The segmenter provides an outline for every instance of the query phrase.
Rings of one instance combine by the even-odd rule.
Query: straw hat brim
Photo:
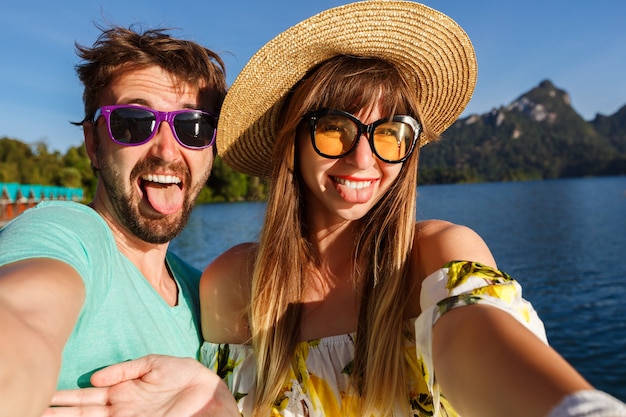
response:
[[[341,54],[382,58],[395,64],[410,82],[415,83],[422,113],[422,122],[439,135],[457,119],[471,98],[477,77],[477,68],[474,49],[466,33],[455,21],[440,12],[421,4],[409,1],[381,0],[367,0],[329,9],[301,22],[281,33],[262,47],[249,61],[238,76],[227,94],[221,110],[217,136],[218,153],[228,165],[245,174],[264,177],[271,173],[271,159],[275,136],[277,117],[286,96],[294,85],[315,65]]]

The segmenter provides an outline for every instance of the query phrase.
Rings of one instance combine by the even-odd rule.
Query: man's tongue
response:
[[[151,206],[157,211],[165,215],[174,213],[180,210],[183,204],[183,191],[177,184],[162,184],[146,181],[143,182],[145,194]]]

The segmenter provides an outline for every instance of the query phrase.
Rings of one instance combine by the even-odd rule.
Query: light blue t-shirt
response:
[[[93,372],[108,365],[137,358],[151,353],[197,358],[201,342],[199,323],[199,299],[198,288],[200,272],[169,252],[166,257],[167,264],[178,285],[178,305],[172,307],[167,304],[135,266],[118,250],[110,228],[96,212],[87,206],[74,202],[51,201],[42,203],[26,212],[0,230],[0,265],[35,257],[53,258],[68,263],[80,274],[85,284],[86,298],[76,325],[64,349],[58,389],[66,389],[90,386],[89,379]]]

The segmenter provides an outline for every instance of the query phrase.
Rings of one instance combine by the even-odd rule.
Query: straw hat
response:
[[[474,50],[468,36],[458,24],[447,16],[422,4],[409,1],[383,0],[367,0],[353,3],[326,10],[291,27],[264,45],[250,60],[238,76],[227,94],[221,110],[217,136],[217,148],[220,155],[231,167],[246,174],[264,177],[271,172],[272,149],[275,141],[276,121],[285,97],[294,85],[314,66],[337,55],[344,54],[381,58],[395,64],[416,87],[421,107],[423,123],[439,135],[456,120],[470,100],[476,82],[477,70]]]

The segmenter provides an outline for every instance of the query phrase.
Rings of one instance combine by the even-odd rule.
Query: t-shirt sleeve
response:
[[[475,262],[461,261],[456,261],[448,263],[425,279],[422,285],[420,303],[422,312],[415,322],[416,347],[418,360],[422,361],[424,375],[435,404],[434,410],[439,410],[440,391],[435,381],[432,354],[432,330],[438,319],[451,310],[458,307],[476,304],[490,305],[510,314],[543,341],[548,344],[543,323],[530,303],[522,297],[522,288],[519,283],[502,271]]]
[[[98,214],[89,208],[76,203],[72,203],[46,202],[28,210],[0,230],[0,266],[10,263],[33,258],[51,258],[67,263],[79,273],[88,289],[91,285],[107,285],[99,280],[94,280],[95,273],[109,267],[111,255],[116,249],[108,227]]]

